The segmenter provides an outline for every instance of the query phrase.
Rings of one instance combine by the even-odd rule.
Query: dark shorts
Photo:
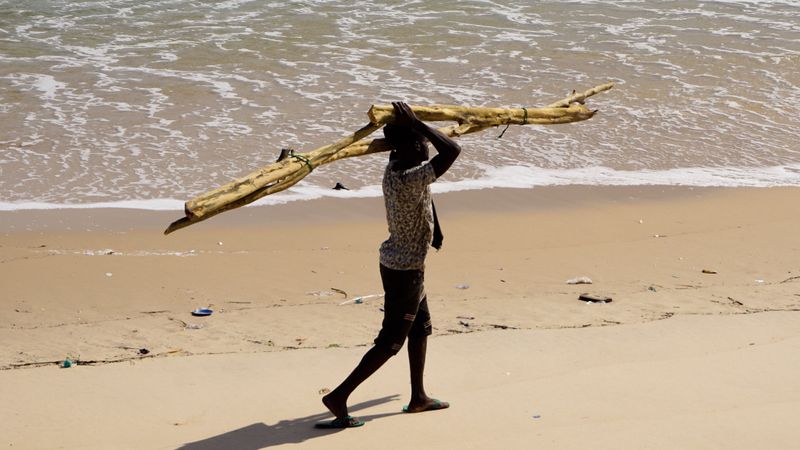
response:
[[[397,353],[401,348],[407,336],[417,337],[428,336],[432,334],[431,318],[424,289],[424,270],[396,270],[380,265],[380,273],[385,294],[384,311],[384,317],[381,330],[375,340],[375,346],[385,346],[393,353]]]

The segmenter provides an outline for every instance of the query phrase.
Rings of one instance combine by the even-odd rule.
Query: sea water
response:
[[[259,1],[117,0],[94,1],[0,0],[0,210],[70,207],[124,207],[181,210],[183,201],[273,162],[283,147],[306,151],[334,141],[365,125],[370,104],[402,100],[415,105],[444,104],[507,107],[540,107],[578,91],[613,80],[616,88],[589,99],[589,107],[600,110],[592,120],[568,125],[511,127],[501,139],[499,128],[460,138],[462,157],[434,188],[438,191],[564,185],[800,186],[800,1],[486,1],[409,0],[393,2],[350,0]],[[266,198],[267,204],[329,196],[377,196],[386,154],[339,161],[319,168],[292,189]],[[331,190],[338,181],[350,191]]]

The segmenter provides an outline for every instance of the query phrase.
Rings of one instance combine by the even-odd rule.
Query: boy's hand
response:
[[[395,112],[394,122],[396,125],[403,126],[413,129],[415,129],[421,122],[416,116],[411,108],[405,102],[392,102]]]

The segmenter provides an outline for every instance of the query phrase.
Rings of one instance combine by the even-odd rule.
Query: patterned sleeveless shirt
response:
[[[396,161],[390,161],[385,170],[382,186],[390,237],[380,246],[380,263],[386,267],[397,270],[423,270],[425,259],[433,235],[433,218],[429,185],[437,179],[432,166],[427,162],[415,167],[398,171],[392,170]]]

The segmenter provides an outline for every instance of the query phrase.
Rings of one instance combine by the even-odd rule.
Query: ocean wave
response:
[[[499,188],[528,189],[550,186],[672,186],[695,187],[753,187],[757,188],[780,187],[800,187],[800,164],[793,165],[757,168],[744,167],[692,168],[678,168],[658,171],[654,170],[624,171],[599,166],[565,170],[545,169],[527,166],[506,166],[494,168],[487,167],[482,175],[475,178],[456,181],[438,181],[430,187],[434,193],[442,193]],[[53,203],[29,201],[25,202],[0,202],[0,211],[71,209],[133,209],[159,211],[183,211],[185,201],[174,199],[142,199],[85,203]],[[354,199],[378,197],[382,195],[381,185],[371,185],[349,190],[337,190],[309,183],[301,183],[289,189],[255,201],[251,206],[275,205],[326,198]]]
[[[526,170],[553,183],[575,183],[582,177],[616,183],[678,182],[684,174],[692,182],[729,183],[712,175],[736,167],[782,167],[800,160],[800,119],[790,113],[800,101],[800,1],[548,1],[507,5],[495,0],[460,2],[405,0],[386,7],[366,0],[226,1],[205,4],[188,0],[59,2],[0,0],[0,9],[7,12],[0,34],[0,197],[8,206],[35,199],[36,205],[103,204],[96,201],[154,199],[189,196],[269,163],[283,146],[307,152],[364,125],[368,105],[402,99],[415,104],[466,104],[480,106],[538,106],[557,100],[571,91],[612,80],[617,88],[591,99],[589,107],[601,109],[596,118],[578,125],[513,129],[500,141],[487,133],[461,139],[470,156],[451,170],[452,186],[496,185],[486,168],[513,171],[507,167],[527,167],[516,182],[535,186]],[[381,166],[342,162],[315,172],[318,185],[337,180],[357,187],[378,184]],[[687,174],[685,167],[710,167]],[[769,185],[769,180],[757,177],[753,183]]]

